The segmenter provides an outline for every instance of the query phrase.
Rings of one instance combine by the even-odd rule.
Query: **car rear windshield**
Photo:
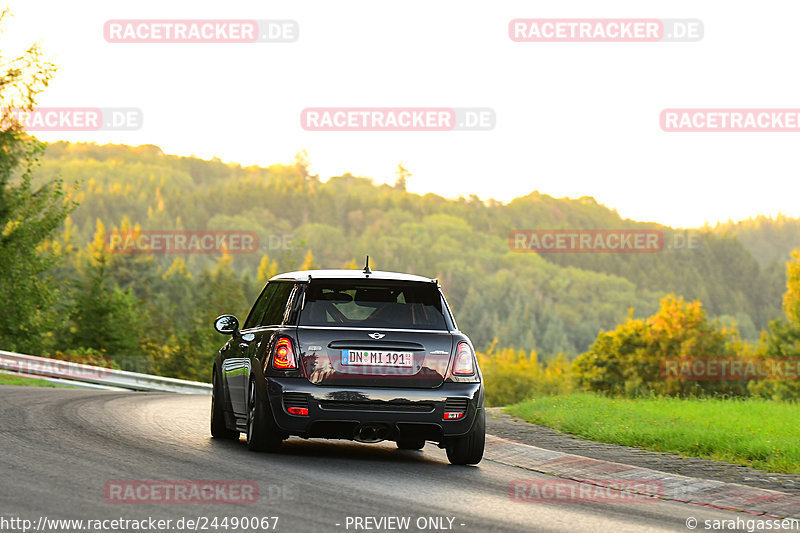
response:
[[[300,317],[300,325],[317,326],[446,330],[446,322],[443,313],[441,296],[436,285],[432,283],[413,282],[385,283],[358,281],[320,281],[312,282],[306,289],[304,302]]]

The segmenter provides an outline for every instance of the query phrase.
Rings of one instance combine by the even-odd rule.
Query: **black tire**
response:
[[[210,431],[213,438],[239,440],[240,432],[230,429],[226,426],[224,412],[224,401],[221,383],[217,376],[217,371],[215,370],[212,375],[212,400],[210,420]]]
[[[267,407],[262,394],[257,386],[254,378],[250,378],[248,389],[247,441],[248,450],[260,452],[262,451],[273,452],[277,452],[281,449],[282,440],[271,414]]]
[[[483,455],[485,444],[485,412],[482,407],[477,414],[477,418],[470,432],[462,437],[455,438],[446,443],[446,450],[447,456],[451,464],[458,465],[471,465],[478,464],[481,460]]]
[[[425,445],[425,439],[399,439],[396,443],[398,448],[404,450],[421,450]]]

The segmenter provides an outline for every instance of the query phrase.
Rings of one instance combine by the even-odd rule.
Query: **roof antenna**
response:
[[[372,272],[369,266],[369,257],[367,254],[366,259],[366,263],[364,268],[363,273],[367,275],[367,276],[371,274]]]

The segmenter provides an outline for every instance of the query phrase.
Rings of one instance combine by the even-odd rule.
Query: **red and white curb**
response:
[[[581,483],[625,491],[618,488],[627,480],[635,482],[636,494],[721,509],[738,511],[775,518],[800,518],[800,496],[776,491],[713,480],[707,480],[660,472],[654,470],[548,450],[487,434],[486,441],[485,458],[495,462],[555,476]]]

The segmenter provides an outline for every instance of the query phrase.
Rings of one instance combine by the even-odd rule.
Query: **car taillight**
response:
[[[273,359],[273,367],[280,370],[296,369],[297,367],[290,338],[282,337],[277,342]]]
[[[308,410],[307,408],[297,407],[290,407],[286,409],[290,414],[302,416],[308,416]]]
[[[453,370],[453,375],[472,375],[474,372],[474,358],[471,347],[464,341],[458,343]]]

